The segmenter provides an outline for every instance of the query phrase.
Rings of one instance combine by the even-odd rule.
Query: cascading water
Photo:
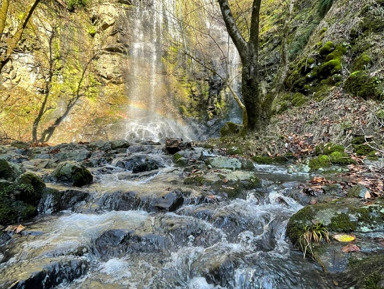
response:
[[[149,140],[156,141],[163,140],[167,137],[180,137],[189,140],[194,139],[194,134],[184,123],[174,107],[170,98],[170,88],[167,82],[167,77],[162,62],[164,40],[164,35],[169,35],[172,37],[178,37],[174,26],[176,25],[173,12],[176,7],[176,2],[173,0],[154,0],[152,1],[137,1],[133,14],[132,34],[134,35],[129,57],[130,59],[128,77],[128,95],[130,102],[128,110],[128,120],[126,124],[126,139],[135,140]],[[165,29],[169,30],[167,34],[165,33]]]
[[[131,28],[132,41],[129,56],[127,79],[127,89],[129,100],[129,108],[128,106],[125,138],[132,140],[151,140],[156,141],[163,140],[167,137],[180,137],[187,140],[196,139],[196,135],[189,126],[184,123],[173,103],[171,86],[162,59],[169,48],[170,43],[181,43],[189,54],[188,42],[182,32],[184,23],[179,17],[183,12],[180,4],[175,0],[151,0],[149,1],[137,1],[136,6],[130,17],[132,23]],[[238,76],[240,64],[239,56],[225,29],[224,24],[220,21],[218,5],[214,1],[205,0],[201,2],[202,17],[206,19],[204,28],[209,35],[202,34],[205,39],[201,40],[207,51],[199,51],[198,53],[207,54],[201,59],[210,58],[210,63],[217,74],[212,76],[215,83],[210,92],[210,105],[212,106],[222,94],[223,82],[227,79],[234,91],[239,93],[239,80]],[[232,95],[227,95],[225,100],[230,106],[228,118],[232,121],[241,122],[241,113],[237,105],[234,101]]]
[[[193,167],[174,167],[171,156],[162,154],[162,145],[133,145],[118,154],[112,151],[113,159],[104,165],[94,168],[95,182],[89,187],[76,189],[50,182],[49,186],[58,190],[42,200],[38,208],[41,215],[28,223],[24,223],[25,229],[20,235],[14,235],[6,243],[0,239],[0,288],[25,289],[43,288],[80,289],[121,289],[125,288],[144,289],[285,289],[319,289],[332,288],[323,278],[320,268],[294,251],[286,240],[285,229],[289,217],[302,207],[291,196],[294,190],[285,185],[281,185],[280,170],[265,171],[261,167],[251,171],[206,168],[205,162],[217,158],[218,151],[195,148],[179,152]],[[236,190],[233,186],[256,176],[264,177],[263,188],[243,189],[238,198],[229,199],[222,190],[229,192]],[[196,174],[196,170],[217,187],[190,185],[191,175]],[[229,181],[223,182],[223,175]],[[86,198],[76,198],[85,194]]]

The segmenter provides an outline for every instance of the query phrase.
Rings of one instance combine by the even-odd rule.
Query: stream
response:
[[[235,166],[234,160],[218,156],[219,152],[213,149],[189,148],[178,153],[186,163],[176,165],[173,156],[163,152],[164,146],[156,143],[134,145],[111,152],[112,157],[105,162],[98,160],[99,165],[90,168],[94,178],[93,184],[79,188],[47,181],[52,169],[34,167],[49,148],[41,148],[38,154],[23,163],[26,168],[33,169],[43,177],[48,187],[64,193],[65,210],[54,206],[55,199],[51,194],[44,197],[38,206],[39,216],[23,224],[27,228],[20,234],[14,234],[11,239],[0,247],[0,288],[93,288],[189,288],[200,289],[243,288],[332,288],[327,282],[321,267],[293,248],[286,238],[285,231],[289,217],[303,207],[292,197],[296,187],[308,177],[304,175],[289,175],[283,167],[254,165],[246,170]],[[202,176],[212,185],[191,183],[191,177],[195,182]],[[258,186],[249,185],[249,179],[260,178]],[[67,151],[76,152],[77,147],[70,147]],[[230,190],[239,192],[236,196],[229,194]],[[215,164],[215,160],[225,161],[220,165]],[[233,167],[227,167],[228,160]]]

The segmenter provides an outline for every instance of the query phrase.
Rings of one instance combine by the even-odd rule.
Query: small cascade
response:
[[[164,53],[163,45],[165,40],[164,35],[168,37],[177,38],[177,31],[173,12],[176,7],[176,2],[173,0],[154,0],[150,1],[137,1],[133,17],[132,29],[133,41],[129,54],[128,73],[128,81],[127,88],[129,100],[128,115],[128,120],[126,124],[125,138],[129,140],[142,140],[161,141],[168,137],[180,137],[187,140],[192,140],[194,136],[190,129],[186,126],[176,110],[173,106],[172,99],[170,99],[170,88],[162,62],[162,57]]]

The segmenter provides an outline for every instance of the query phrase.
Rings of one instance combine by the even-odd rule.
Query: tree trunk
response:
[[[263,125],[262,120],[262,108],[259,90],[258,54],[259,52],[259,27],[261,0],[254,0],[252,6],[252,10],[251,25],[249,31],[250,36],[248,41],[245,40],[237,26],[229,5],[228,0],[218,0],[224,21],[228,32],[238,51],[239,52],[242,64],[242,95],[246,109],[248,118],[248,129],[256,131],[262,129]]]
[[[0,39],[4,38],[3,37],[4,29],[5,29],[5,25],[7,17],[8,10],[9,4],[9,0],[3,0],[0,12]]]

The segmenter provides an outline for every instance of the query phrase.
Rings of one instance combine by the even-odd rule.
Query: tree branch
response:
[[[247,58],[246,57],[248,51],[248,47],[247,43],[241,34],[240,30],[239,30],[237,25],[230,8],[227,0],[218,0],[220,8],[228,33],[233,41],[240,55],[243,60]],[[258,1],[262,1],[260,0],[255,0],[255,2]]]

